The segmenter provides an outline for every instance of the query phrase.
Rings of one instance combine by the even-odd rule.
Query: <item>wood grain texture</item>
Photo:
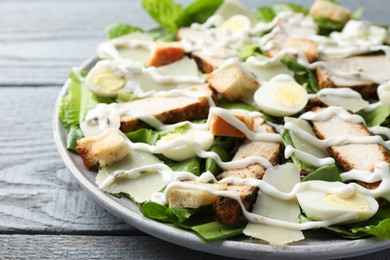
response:
[[[1,87],[0,92],[0,116],[1,120],[0,137],[0,233],[70,233],[77,234],[109,232],[115,234],[140,234],[141,232],[124,223],[113,216],[97,204],[84,192],[71,175],[60,158],[54,143],[52,135],[51,122],[55,99],[59,91],[58,87],[35,88],[31,87],[18,88],[10,87]]]
[[[0,259],[63,259],[182,259],[185,254],[191,259],[217,260],[222,259],[233,259],[195,251],[174,245],[157,239],[152,237],[137,236],[133,237],[113,236],[109,237],[101,236],[70,236],[20,235],[16,235],[10,236],[0,235]]]
[[[147,29],[155,27],[156,23],[143,12],[139,0],[0,0],[0,169],[0,259],[124,259],[200,259],[224,259],[222,258],[190,250],[156,239],[141,232],[113,216],[92,200],[71,175],[60,158],[53,141],[51,125],[52,113],[56,97],[71,68],[95,54],[95,46],[105,39],[104,28],[108,25],[120,21]],[[380,23],[389,23],[387,14],[390,2],[383,0],[374,0],[366,7],[365,18]],[[351,259],[390,259],[390,250]],[[269,5],[286,0],[266,0],[258,1],[244,0],[247,6]],[[369,2],[367,0],[345,0],[340,2],[352,9]],[[312,0],[298,1],[308,7]],[[191,0],[180,0],[181,3],[188,4]]]

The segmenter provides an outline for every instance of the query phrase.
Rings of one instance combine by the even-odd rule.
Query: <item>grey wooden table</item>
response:
[[[105,38],[104,29],[106,25],[119,21],[127,22],[147,29],[157,26],[142,10],[139,0],[0,0],[0,259],[52,259],[56,258],[105,259],[117,258],[136,259],[181,259],[186,258],[219,259],[223,258],[177,246],[150,236],[117,219],[96,203],[89,196],[76,182],[58,155],[52,136],[51,124],[54,102],[71,68],[95,54],[95,46]],[[374,20],[380,23],[389,23],[390,2],[385,0],[370,2],[366,9],[365,18]],[[354,259],[390,259],[390,250],[353,258]],[[354,9],[365,1],[340,1]],[[247,5],[256,6],[261,3],[270,4],[278,1],[246,1]],[[299,1],[308,6],[311,1]]]

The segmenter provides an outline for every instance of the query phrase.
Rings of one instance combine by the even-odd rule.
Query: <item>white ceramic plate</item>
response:
[[[301,259],[305,258],[316,259],[324,259],[350,257],[369,253],[385,249],[390,247],[390,240],[367,239],[347,240],[321,230],[308,232],[305,232],[305,240],[286,247],[273,247],[265,244],[258,240],[244,239],[246,240],[227,240],[218,242],[208,243],[204,242],[194,234],[175,228],[167,224],[160,223],[146,218],[141,214],[137,205],[128,199],[124,198],[117,198],[99,190],[95,183],[94,177],[96,173],[88,171],[84,166],[79,156],[69,152],[66,148],[66,129],[63,128],[58,117],[58,110],[63,95],[67,92],[69,81],[64,84],[64,85],[58,97],[55,108],[53,119],[53,129],[55,141],[60,154],[65,164],[83,188],[84,188],[91,194],[94,199],[113,214],[135,227],[155,237],[189,248],[214,254],[247,259]],[[80,70],[89,70],[98,60],[95,56],[80,66]]]

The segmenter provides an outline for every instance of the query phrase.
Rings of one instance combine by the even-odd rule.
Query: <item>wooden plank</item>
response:
[[[102,236],[65,236],[25,235],[0,235],[0,258],[3,259],[101,259],[183,259],[183,257],[188,256],[192,259],[217,260],[222,259],[233,259],[213,255],[188,249],[148,236],[136,236],[132,237],[120,236],[112,236],[108,237]]]
[[[59,91],[58,87],[35,88],[29,87],[22,88],[2,87],[0,91],[0,116],[1,120],[0,135],[0,233],[14,233],[19,232],[24,233],[41,232],[54,233],[92,233],[109,232],[115,234],[140,234],[141,232],[117,219],[96,203],[81,188],[65,167],[56,149],[52,135],[51,121],[55,100]]]
[[[224,257],[196,251],[182,247],[148,236],[71,236],[63,235],[59,236],[37,235],[0,235],[0,259],[98,259],[185,259],[183,258],[210,260],[234,259],[232,258]],[[343,258],[343,260],[361,260],[390,259],[390,250],[387,250],[357,257]]]

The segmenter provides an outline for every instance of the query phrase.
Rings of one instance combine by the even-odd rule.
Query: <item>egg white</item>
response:
[[[263,111],[273,116],[286,116],[293,115],[301,111],[306,105],[308,101],[308,95],[305,89],[300,85],[289,75],[282,74],[273,78],[268,82],[264,84],[255,92],[254,97],[255,104]]]
[[[353,190],[345,184],[341,182],[310,181],[308,186],[297,193],[297,199],[302,209],[308,218],[315,220],[328,220],[348,214],[349,214],[349,218],[341,223],[339,224],[349,224],[363,221],[368,219],[374,215],[377,211],[379,206],[377,201],[370,195],[360,193],[359,191]],[[341,198],[344,202],[350,206],[345,206],[335,200],[331,203],[327,202],[325,198],[330,195],[336,195],[337,198]],[[363,201],[364,199],[366,205],[357,204],[350,200],[348,195],[358,195]],[[346,192],[345,196],[341,194]]]

